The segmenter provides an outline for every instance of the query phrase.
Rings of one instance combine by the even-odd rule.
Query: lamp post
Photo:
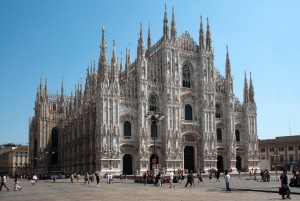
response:
[[[273,156],[274,160],[274,169],[277,170],[277,166],[276,161],[277,163],[276,158],[280,156],[278,154],[274,154]]]
[[[164,119],[164,117],[160,112],[156,111],[150,111],[144,116],[149,119],[150,119],[152,124],[153,124],[154,134],[153,141],[154,139],[154,149],[155,165],[155,169],[157,169],[157,159],[156,146],[157,130],[157,122]]]

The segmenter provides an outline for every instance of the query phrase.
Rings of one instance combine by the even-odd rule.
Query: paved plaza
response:
[[[28,200],[33,201],[73,201],[90,200],[88,201],[101,200],[105,201],[116,200],[144,201],[148,200],[159,201],[174,201],[209,200],[219,200],[224,201],[228,200],[232,201],[255,200],[259,201],[264,200],[282,200],[280,195],[278,195],[278,188],[281,181],[261,182],[251,180],[239,179],[237,175],[232,176],[231,185],[232,191],[229,192],[225,191],[225,182],[223,177],[219,183],[214,179],[209,180],[208,178],[204,177],[204,183],[198,183],[197,178],[195,181],[195,187],[185,187],[185,182],[175,184],[175,188],[169,188],[169,184],[166,184],[162,187],[155,187],[151,184],[146,185],[139,183],[135,183],[130,179],[123,181],[116,179],[115,180],[114,184],[107,184],[104,178],[101,178],[101,182],[99,187],[97,187],[95,182],[84,185],[82,178],[77,182],[75,181],[73,185],[69,183],[69,179],[58,180],[54,183],[53,181],[47,180],[38,181],[36,185],[32,186],[30,181],[24,180],[21,181],[22,190],[16,191],[13,190],[13,181],[11,178],[8,182],[9,192],[4,187],[0,193],[0,201],[24,201]],[[292,187],[292,200],[300,200],[300,187]]]

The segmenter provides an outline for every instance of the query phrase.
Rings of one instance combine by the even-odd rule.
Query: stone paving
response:
[[[11,191],[7,191],[4,187],[0,193],[0,201],[24,201],[28,200],[33,201],[76,201],[87,200],[92,201],[97,200],[104,201],[117,200],[144,201],[148,200],[161,201],[172,201],[211,200],[220,200],[224,201],[228,200],[232,201],[249,200],[281,200],[281,196],[277,194],[280,181],[262,182],[251,180],[239,179],[237,175],[233,175],[231,182],[231,187],[232,191],[229,192],[225,191],[225,181],[223,177],[219,183],[214,178],[210,180],[208,178],[204,178],[204,183],[198,183],[195,179],[195,187],[185,187],[185,182],[175,184],[175,188],[169,188],[169,184],[166,184],[162,187],[155,187],[151,184],[146,185],[139,183],[135,183],[131,180],[120,181],[116,178],[114,184],[107,184],[105,179],[101,178],[101,182],[99,187],[97,187],[95,182],[84,185],[81,178],[78,183],[75,181],[73,185],[69,183],[69,179],[58,180],[54,183],[53,181],[38,181],[36,185],[32,186],[30,181],[24,180],[21,181],[22,190],[16,191],[13,190],[13,181],[11,178],[7,184]],[[292,200],[300,200],[300,187],[292,187]]]

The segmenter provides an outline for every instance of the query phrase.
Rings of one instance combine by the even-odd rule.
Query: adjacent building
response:
[[[20,146],[13,144],[7,144],[2,146],[5,148],[3,150],[1,154],[0,152],[0,172],[4,174],[10,175],[12,176],[16,174],[22,175],[26,175],[29,174],[30,170],[28,162],[29,155],[28,152],[28,146]]]
[[[137,48],[137,57],[132,62],[130,48],[126,49],[125,60],[117,58],[115,44],[113,42],[111,63],[107,57],[107,48],[104,25],[102,29],[102,39],[100,45],[100,54],[96,70],[96,61],[87,70],[85,86],[80,82],[71,96],[65,96],[63,81],[60,94],[52,94],[48,92],[48,83],[41,80],[36,96],[34,109],[35,113],[30,122],[30,161],[37,174],[58,170],[68,173],[100,170],[106,172],[131,174],[159,168],[167,170],[180,169],[191,170],[216,168],[220,170],[229,169],[235,170],[240,169],[247,170],[253,166],[258,167],[259,158],[257,128],[257,111],[251,74],[249,83],[245,72],[244,79],[244,96],[241,103],[235,95],[233,89],[234,85],[228,48],[227,47],[224,75],[214,66],[215,59],[209,22],[207,18],[205,33],[201,16],[199,27],[199,37],[196,43],[187,31],[178,37],[174,9],[172,11],[171,23],[170,24],[166,7],[163,19],[163,34],[159,40],[153,43],[149,25],[147,39],[144,40],[143,26],[141,22]]]
[[[261,161],[261,169],[268,168],[272,170],[281,170],[281,168],[286,168],[289,170],[295,169],[299,169],[300,171],[300,135],[296,135],[292,136],[287,136],[277,137],[274,139],[259,140],[260,157]]]

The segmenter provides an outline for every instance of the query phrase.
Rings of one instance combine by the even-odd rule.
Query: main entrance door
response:
[[[123,157],[123,174],[130,175],[134,174],[133,173],[132,166],[132,156],[129,154],[125,154]]]
[[[194,164],[194,147],[192,146],[186,146],[184,150],[184,169],[190,171],[195,171]]]
[[[225,171],[224,170],[223,163],[223,156],[219,156],[221,155],[217,156],[217,169],[221,172]]]

